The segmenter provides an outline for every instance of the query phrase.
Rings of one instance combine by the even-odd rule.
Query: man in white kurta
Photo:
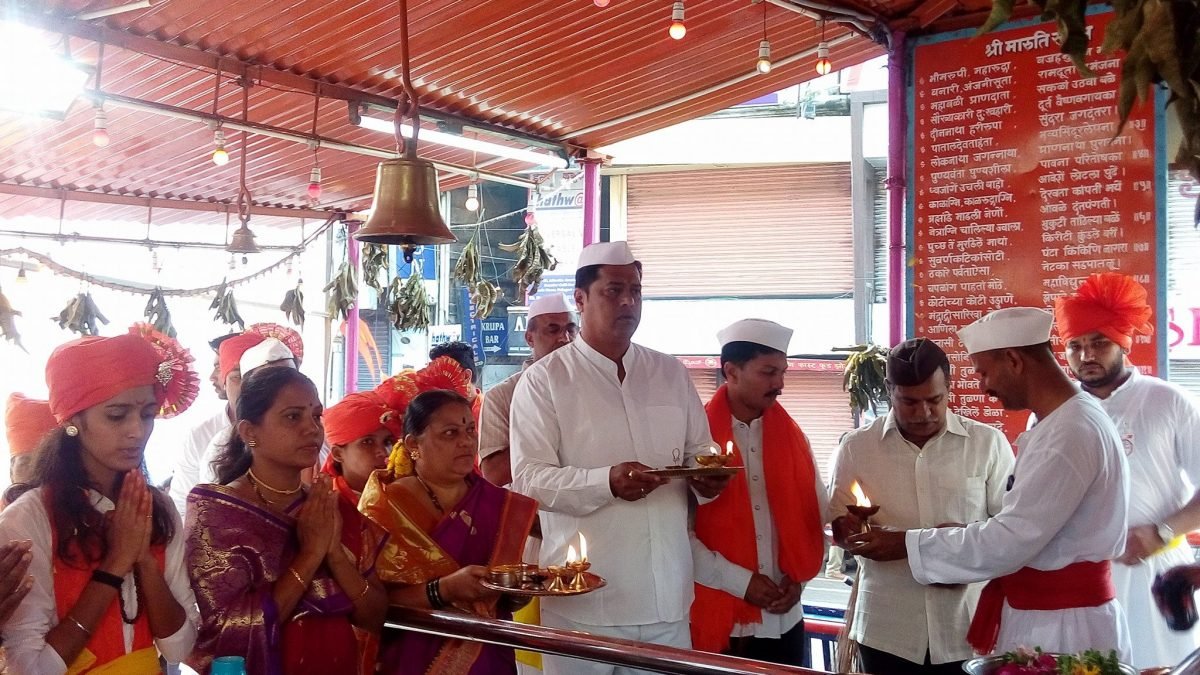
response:
[[[543,598],[542,625],[686,648],[691,646],[687,620],[693,593],[693,568],[687,528],[688,483],[646,473],[649,469],[685,463],[698,452],[709,452],[711,440],[701,401],[682,364],[672,357],[631,343],[641,311],[641,268],[623,241],[590,245],[581,254],[574,297],[584,325],[579,338],[526,369],[511,406],[513,490],[538,500],[543,537],[540,564],[563,564],[572,545],[578,550],[581,534],[586,537],[591,571],[607,579],[608,587],[573,598]],[[628,669],[546,655],[542,665],[548,674],[629,673]],[[714,497],[727,481],[692,486],[705,497]]]
[[[237,334],[230,334],[213,339],[209,343],[214,351],[214,364],[209,379],[218,397],[224,404],[221,409],[195,426],[184,441],[173,470],[169,494],[179,514],[185,514],[187,493],[199,482],[199,468],[202,456],[210,443],[220,432],[232,423],[234,415],[232,407],[228,400],[225,384],[221,374],[218,348],[223,341]]]
[[[959,526],[898,531],[880,529],[849,537],[847,551],[876,560],[907,559],[913,578],[922,583],[969,583],[993,578],[982,594],[968,638],[981,653],[1009,651],[1019,646],[1040,647],[1048,651],[1116,650],[1123,661],[1129,659],[1129,632],[1111,580],[1110,561],[1124,550],[1129,483],[1127,463],[1114,425],[1092,397],[1076,389],[1056,361],[1049,343],[1053,315],[1037,308],[1015,307],[995,311],[959,331],[983,390],[1011,410],[1032,410],[1041,422],[1016,439],[1017,456],[1010,490],[1005,495],[1000,513],[986,521]]]
[[[851,489],[855,482],[880,510],[869,520],[874,525],[908,530],[934,527],[946,523],[980,522],[999,513],[1014,461],[1010,445],[999,430],[948,411],[949,358],[931,341],[917,337],[890,350],[886,371],[891,406],[887,415],[844,437],[834,467],[829,513],[839,540],[845,533],[839,525],[846,520],[847,506],[857,504]],[[961,672],[961,662],[973,657],[965,636],[983,584],[932,586],[918,582],[905,562],[861,559],[850,638],[859,643],[864,672],[884,675]]]
[[[1172,567],[1194,562],[1183,534],[1200,527],[1200,463],[1200,407],[1192,396],[1173,384],[1142,374],[1126,360],[1136,334],[1153,334],[1152,314],[1145,289],[1129,276],[1113,273],[1093,274],[1071,295],[1058,300],[1055,317],[1068,364],[1085,391],[1095,396],[1116,425],[1130,465],[1131,489],[1126,549],[1112,569],[1120,601],[1129,621],[1133,650],[1131,665],[1140,668],[1174,665],[1198,647],[1197,630],[1171,631],[1159,613],[1150,590],[1157,575]]]

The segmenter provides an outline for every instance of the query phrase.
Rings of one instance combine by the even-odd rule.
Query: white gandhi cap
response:
[[[1053,323],[1053,314],[1045,310],[1031,307],[1011,307],[993,311],[958,331],[958,336],[969,355],[997,349],[1012,348],[1040,344],[1049,341]]]
[[[626,265],[635,263],[636,261],[626,241],[615,241],[594,243],[585,247],[580,254],[577,269],[595,265]]]
[[[749,342],[761,345],[787,354],[793,330],[772,321],[751,318],[738,321],[719,331],[717,335],[722,347],[732,342]]]
[[[560,293],[555,293],[540,297],[535,300],[529,306],[527,315],[529,319],[545,314],[560,313],[570,313],[574,310],[567,301],[564,295]]]
[[[251,370],[270,363],[288,359],[294,359],[294,355],[283,342],[274,338],[268,338],[244,352],[239,361],[239,370],[244,378]]]

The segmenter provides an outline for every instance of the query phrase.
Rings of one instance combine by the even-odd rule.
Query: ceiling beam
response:
[[[71,201],[139,207],[150,209],[169,209],[238,215],[236,204],[219,201],[198,201],[83,191],[15,184],[0,182],[0,194],[45,199],[57,201]],[[253,205],[249,208],[251,215],[314,219],[325,220],[337,211]]]
[[[137,35],[98,24],[49,14],[16,11],[7,14],[6,18],[34,27],[165,59],[256,81],[265,82],[324,98],[353,101],[393,111],[398,107],[396,99],[265,66],[246,63],[238,59]],[[513,141],[569,153],[580,150],[577,146],[568,146],[561,141],[483,121],[422,107],[418,110],[422,117],[454,126],[466,127]]]

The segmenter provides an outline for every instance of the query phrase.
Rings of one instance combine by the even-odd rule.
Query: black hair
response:
[[[221,344],[231,338],[240,335],[240,333],[230,333],[210,340],[208,344],[214,352],[218,352]]]
[[[413,398],[405,410],[404,419],[404,434],[417,436],[424,432],[428,427],[434,414],[446,405],[457,403],[470,407],[470,403],[462,396],[456,392],[448,390],[430,390],[422,393]]]
[[[1032,359],[1048,363],[1051,362],[1057,363],[1051,342],[1046,342],[1023,346],[1014,348],[1019,352],[1026,355]]]
[[[783,354],[778,350],[758,343],[747,341],[732,341],[722,346],[720,357],[720,364],[722,368],[728,363],[732,363],[737,366],[742,366],[759,355]]]
[[[944,373],[946,384],[950,384],[951,371],[949,359],[945,352],[935,343],[925,338],[913,338],[896,345],[887,354],[885,368],[885,381],[888,386],[919,386],[929,380],[938,369]]]
[[[91,503],[87,489],[97,487],[89,484],[82,457],[83,446],[79,436],[69,436],[63,428],[57,428],[44,437],[37,448],[38,458],[30,482],[11,485],[4,495],[9,504],[33,488],[43,487],[43,495],[56,536],[56,556],[71,566],[85,569],[101,561],[108,552],[105,533],[106,519]],[[147,475],[147,482],[152,498],[152,521],[151,544],[166,545],[177,534],[172,516],[173,506],[165,494],[151,485]],[[112,489],[114,494],[119,493],[125,474],[118,474]],[[144,463],[140,470],[146,475]]]
[[[457,362],[465,369],[471,373],[473,382],[476,377],[477,367],[473,348],[465,342],[457,341],[452,341],[434,346],[429,353],[429,359],[433,360],[442,356],[448,356]]]
[[[578,268],[575,274],[575,288],[588,292],[590,286],[598,279],[601,269],[604,265],[599,264],[595,265],[590,265]],[[643,266],[640,260],[632,262],[641,277],[643,271]]]
[[[280,367],[254,369],[243,381],[236,407],[236,420],[231,438],[211,464],[218,483],[226,485],[245,474],[252,465],[253,457],[237,430],[238,423],[244,420],[256,425],[262,423],[264,417],[274,404],[279,394],[286,386],[302,383],[315,388],[311,380],[299,371],[292,368]]]

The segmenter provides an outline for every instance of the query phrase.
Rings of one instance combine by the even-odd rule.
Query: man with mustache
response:
[[[881,508],[870,520],[872,525],[905,529],[981,521],[999,513],[1007,481],[1014,463],[1011,445],[997,429],[948,411],[950,364],[946,353],[929,339],[917,338],[901,343],[889,352],[885,370],[890,403],[889,414],[844,437],[836,459],[829,511],[836,541],[844,546],[846,536],[861,531],[862,523],[846,511],[856,501],[850,490],[854,482]],[[853,610],[851,638],[857,642],[864,672],[882,675],[921,673],[950,675],[961,672],[961,663],[973,655],[965,636],[983,584],[934,587],[919,583],[904,562],[860,560],[857,596]]]
[[[542,533],[541,566],[563,564],[572,545],[579,552],[582,536],[587,538],[587,557],[593,572],[607,579],[607,587],[575,598],[542,598],[542,623],[546,626],[686,648],[691,645],[687,614],[693,597],[693,566],[687,525],[689,486],[702,501],[716,497],[729,478],[689,478],[687,484],[648,472],[672,464],[692,464],[692,457],[711,448],[708,424],[697,392],[680,360],[631,342],[641,318],[642,268],[624,241],[596,243],[582,249],[576,274],[574,299],[583,323],[579,338],[530,365],[518,383],[510,411],[513,490],[539,501]],[[642,671],[545,655],[542,669],[549,675],[615,675]]]
[[[846,551],[877,561],[906,561],[913,577],[920,583],[968,583],[991,579],[983,591],[966,638],[980,654],[1010,651],[1019,646],[1037,646],[1049,652],[1074,653],[1090,649],[1115,651],[1126,662],[1131,651],[1128,629],[1112,583],[1110,560],[1122,554],[1125,545],[1129,483],[1126,459],[1114,424],[1092,396],[1077,389],[1056,361],[1049,340],[1054,317],[1042,308],[1014,307],[994,311],[958,331],[983,389],[1010,410],[1031,410],[1041,421],[1016,439],[1017,461],[1000,512],[986,521],[940,527],[927,522],[906,531],[884,527],[848,537]],[[889,495],[880,491],[877,500],[886,505]]]
[[[1141,669],[1177,663],[1197,647],[1197,630],[1174,632],[1160,619],[1150,590],[1156,575],[1172,567],[1193,562],[1184,534],[1200,527],[1200,494],[1193,487],[1200,484],[1200,405],[1177,385],[1141,374],[1127,359],[1136,334],[1153,334],[1152,314],[1145,289],[1129,276],[1116,273],[1092,274],[1073,294],[1056,301],[1056,321],[1068,364],[1085,391],[1097,398],[1118,429],[1130,467],[1129,527],[1124,552],[1113,567],[1113,578],[1121,605],[1129,618],[1133,650],[1132,665]]]
[[[820,571],[824,553],[823,517],[827,495],[806,437],[777,399],[782,392],[792,330],[769,320],[745,319],[720,330],[721,364],[725,380],[706,407],[709,425],[718,448],[732,450],[731,466],[745,466],[718,498],[697,508],[693,549],[697,585],[690,613],[693,647],[779,664],[803,666],[806,653],[801,595],[804,584]]]

